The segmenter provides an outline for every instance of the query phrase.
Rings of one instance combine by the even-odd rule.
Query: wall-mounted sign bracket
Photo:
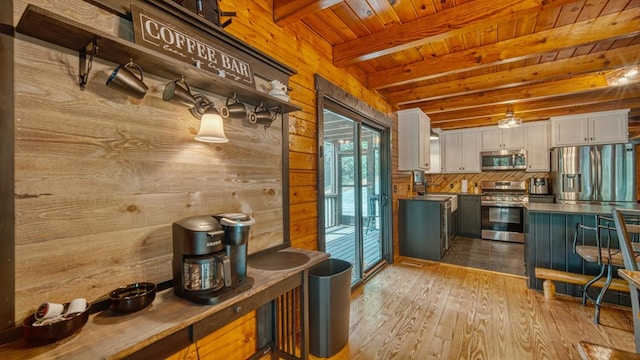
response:
[[[99,47],[98,44],[99,39],[96,36],[91,42],[87,44],[83,50],[79,54],[79,85],[82,91],[85,89],[92,66],[94,57],[98,52]],[[87,53],[91,54],[87,62]]]

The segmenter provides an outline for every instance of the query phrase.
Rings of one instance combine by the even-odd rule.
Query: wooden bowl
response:
[[[142,309],[150,304],[154,301],[156,293],[156,283],[142,282],[127,285],[116,289],[111,292],[109,296],[111,302],[110,309],[117,312],[128,313],[137,311]]]

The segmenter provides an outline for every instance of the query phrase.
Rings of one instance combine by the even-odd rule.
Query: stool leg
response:
[[[609,265],[607,265],[607,277],[606,281],[597,298],[595,302],[595,310],[594,323],[599,325],[600,306],[603,299],[604,295],[608,289],[612,281],[612,267],[609,263]]]
[[[603,265],[601,267],[600,273],[588,282],[582,287],[583,292],[582,297],[582,305],[585,306],[586,304],[586,299],[588,298],[593,301],[588,295],[588,289],[597,281],[604,276],[605,271],[607,266]]]

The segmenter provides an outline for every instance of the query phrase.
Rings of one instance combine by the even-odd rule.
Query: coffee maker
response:
[[[210,215],[189,217],[178,221],[173,224],[173,257],[172,262],[174,294],[191,301],[203,304],[216,304],[237,293],[252,287],[253,279],[246,276],[246,247],[250,225],[256,222],[253,218],[242,214],[220,214],[215,217]],[[230,224],[223,226],[221,222]],[[233,225],[235,221],[241,225]],[[234,220],[235,215],[239,220]]]

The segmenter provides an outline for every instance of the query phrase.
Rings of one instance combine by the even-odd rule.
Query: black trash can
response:
[[[338,352],[347,344],[349,336],[350,306],[351,278],[352,265],[346,261],[338,259],[328,259],[316,265],[309,270],[309,325],[310,353],[315,356],[322,357],[329,357],[334,355]]]

